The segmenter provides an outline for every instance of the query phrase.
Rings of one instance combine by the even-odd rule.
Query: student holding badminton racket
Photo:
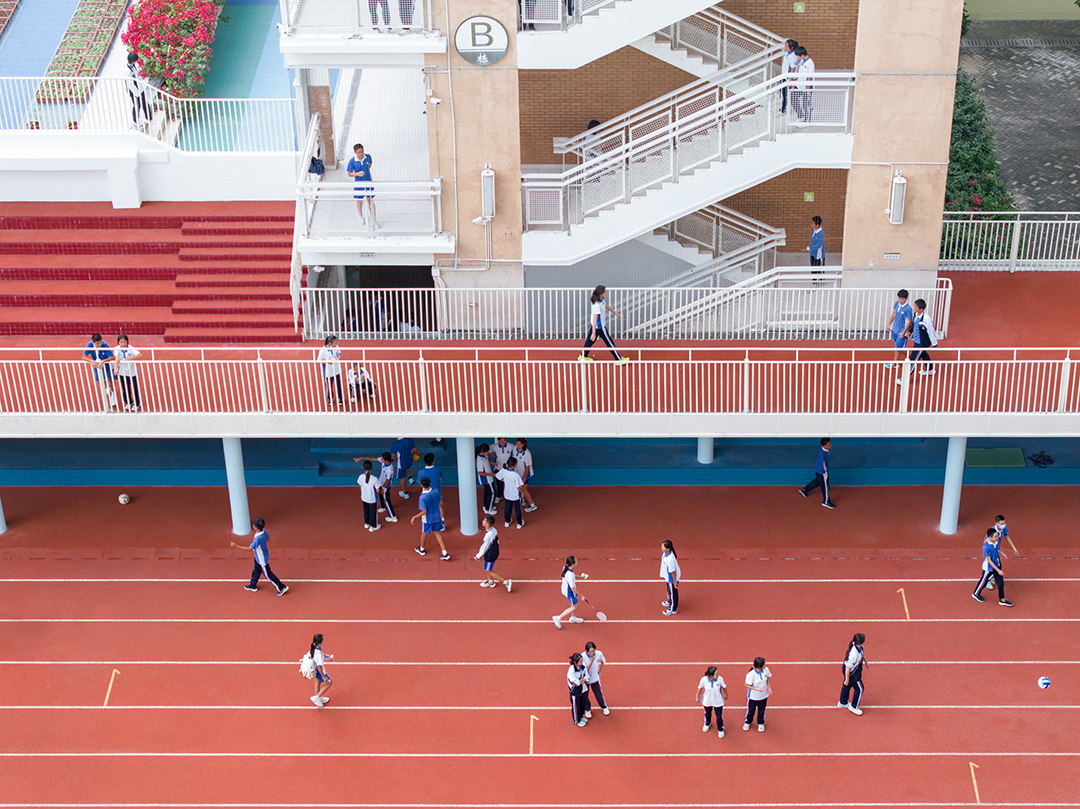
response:
[[[576,588],[576,576],[574,569],[577,559],[572,555],[567,557],[561,576],[561,593],[568,601],[570,606],[559,615],[551,616],[556,628],[562,629],[562,620],[569,618],[570,623],[583,623],[584,619],[576,616],[579,600],[579,595]]]
[[[668,598],[661,604],[666,608],[663,613],[664,616],[672,616],[677,614],[679,598],[678,584],[681,578],[681,571],[673,545],[670,540],[664,540],[661,547],[663,552],[660,569],[660,577],[666,581]]]

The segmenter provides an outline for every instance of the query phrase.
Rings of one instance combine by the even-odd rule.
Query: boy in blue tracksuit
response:
[[[815,468],[815,480],[800,488],[799,492],[803,497],[807,497],[809,492],[821,486],[823,494],[823,507],[833,509],[837,506],[831,501],[829,475],[829,455],[832,441],[828,438],[822,438]]]
[[[1000,538],[996,528],[989,528],[986,533],[986,538],[983,544],[983,552],[982,575],[972,595],[975,600],[981,603],[986,601],[981,594],[982,589],[987,585],[991,577],[995,580],[998,589],[999,605],[1012,608],[1013,603],[1005,598],[1003,572],[1001,568],[1001,562],[1004,557],[1000,552]]]

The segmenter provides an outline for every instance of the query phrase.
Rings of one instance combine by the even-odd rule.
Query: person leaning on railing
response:
[[[93,381],[99,386],[103,400],[104,408],[107,412],[112,412],[117,404],[116,397],[112,382],[113,377],[111,364],[114,360],[115,356],[111,348],[102,338],[101,333],[94,333],[83,351],[83,359],[90,363],[93,369]]]

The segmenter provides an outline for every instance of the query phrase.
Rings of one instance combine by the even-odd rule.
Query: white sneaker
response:
[[[559,616],[551,616],[556,628],[561,629],[562,625],[561,620]]]
[[[313,696],[309,698],[315,706],[321,708],[323,704],[318,696]]]
[[[381,524],[377,524],[370,529],[373,532],[377,531],[381,529]]]
[[[586,725],[587,721],[586,719],[582,718],[577,724],[578,727],[583,727]]]
[[[669,601],[662,601],[661,603],[663,607],[667,608],[671,606]]]
[[[883,366],[887,369],[892,369],[898,366],[894,363],[891,362],[887,363]]]
[[[710,728],[710,724],[704,724],[702,730],[704,732],[708,732]]]
[[[849,707],[849,703],[839,702],[838,701],[837,706],[837,707],[842,708],[847,708]]]
[[[926,370],[924,369],[919,372],[921,376],[925,376],[934,375],[935,373],[934,369]]]
[[[759,723],[758,726],[758,731],[760,732],[764,732],[765,730],[765,726],[763,723]]]
[[[385,518],[386,522],[390,522],[394,523],[398,522],[398,518],[396,517],[389,517]]]
[[[481,581],[480,586],[484,588],[488,588],[495,587],[496,583],[492,580],[486,580],[482,582]]]
[[[506,580],[504,585],[506,589],[506,590],[509,594],[512,590],[513,581],[511,580]]]
[[[896,378],[896,383],[898,386],[902,386],[903,382],[902,376],[901,378]]]
[[[537,510],[538,506],[536,504],[532,504],[532,505],[525,507],[524,510],[526,512],[531,512]]]
[[[504,527],[506,528],[510,527],[510,522],[504,522]]]
[[[324,705],[327,704],[330,700],[329,698],[323,697],[319,699],[322,701],[320,702]]]
[[[587,710],[584,715],[586,719],[590,719],[592,718],[592,714],[591,710]]]
[[[725,735],[725,731],[721,730],[719,731],[718,732],[718,738],[723,739]]]
[[[750,729],[750,724],[748,723],[744,723],[743,727],[743,731],[749,731]]]
[[[848,710],[856,715],[862,715],[863,711],[859,708],[848,705]]]
[[[406,492],[399,491],[399,496],[403,499],[410,499],[410,495]]]
[[[378,510],[377,508],[377,513],[382,514],[386,512],[385,508],[379,508]]]
[[[583,623],[584,619],[575,615],[569,618],[570,623]]]
[[[610,709],[605,707],[603,710],[603,713],[605,716],[610,715]]]

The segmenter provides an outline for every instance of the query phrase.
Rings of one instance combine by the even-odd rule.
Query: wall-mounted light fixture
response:
[[[903,176],[901,170],[897,169],[891,179],[890,196],[890,204],[886,212],[891,224],[898,225],[903,224],[907,180]]]

